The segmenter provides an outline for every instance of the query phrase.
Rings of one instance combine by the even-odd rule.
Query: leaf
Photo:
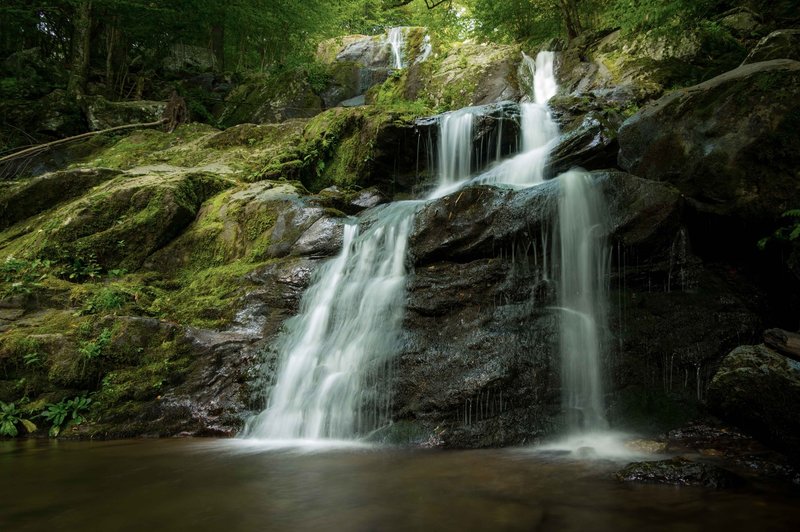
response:
[[[10,436],[12,437],[17,436],[18,432],[13,422],[7,420],[0,423],[0,434]]]
[[[37,427],[34,423],[27,419],[20,419],[21,422],[29,434],[30,433],[37,431]]]

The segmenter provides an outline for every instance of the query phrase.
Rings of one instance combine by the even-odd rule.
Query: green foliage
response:
[[[772,242],[792,242],[800,238],[800,209],[791,209],[783,212],[782,217],[790,220],[790,222],[779,228],[770,236],[760,239],[757,245],[759,249],[763,250]]]
[[[82,342],[78,350],[78,351],[84,362],[96,359],[104,355],[112,337],[112,331],[108,328],[104,328],[95,340],[87,341]]]
[[[2,289],[0,289],[0,297],[6,297],[18,294],[29,294],[35,289],[41,287],[41,282],[46,278],[52,264],[50,260],[42,260],[38,259],[32,260],[20,259],[10,256],[0,265],[0,279],[3,283]]]
[[[652,30],[665,33],[680,33],[688,27],[697,26],[708,17],[719,2],[715,0],[615,0],[610,2],[609,8],[604,14],[604,19],[611,24],[619,26],[624,33]]]
[[[0,436],[16,437],[19,433],[18,424],[21,424],[29,433],[35,431],[37,427],[34,423],[27,419],[22,417],[22,413],[14,403],[7,403],[0,401]]]
[[[63,400],[58,403],[49,403],[45,408],[41,415],[45,419],[51,424],[49,431],[50,437],[56,437],[63,431],[73,426],[81,424],[85,419],[82,414],[89,408],[92,400],[86,397],[74,397],[76,398]]]
[[[81,310],[81,314],[93,314],[119,310],[129,301],[130,295],[124,291],[112,286],[104,286],[90,296],[84,307]]]

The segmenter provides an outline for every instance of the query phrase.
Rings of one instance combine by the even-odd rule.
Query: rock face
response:
[[[764,37],[748,55],[742,64],[747,64],[778,59],[791,59],[796,61],[800,61],[800,30],[794,29],[783,29],[775,31]]]
[[[101,96],[85,97],[85,109],[88,122],[91,130],[101,130],[123,125],[154,122],[161,119],[166,107],[166,102],[156,101],[133,101],[115,102],[109,101]]]
[[[723,361],[709,387],[709,404],[720,416],[766,440],[796,457],[800,438],[800,423],[796,414],[800,404],[800,364],[785,357],[762,345],[736,347]]]
[[[405,346],[398,363],[395,404],[397,427],[408,437],[458,447],[517,444],[537,439],[561,426],[558,337],[553,258],[550,247],[559,183],[553,181],[518,192],[490,187],[471,187],[425,205],[417,216],[409,247],[416,272],[410,281]],[[692,256],[683,236],[681,195],[672,187],[619,172],[594,172],[595,185],[602,190],[609,204],[608,239],[615,244],[610,331],[617,341],[608,346],[607,373],[609,414],[617,426],[667,422],[668,414],[647,401],[660,394],[684,395],[697,401],[696,390],[705,391],[710,370],[740,335],[751,336],[758,320],[726,283]]]
[[[788,59],[747,65],[696,86],[676,91],[650,105],[626,121],[619,132],[619,164],[623,169],[646,178],[671,182],[689,198],[703,224],[718,232],[707,235],[708,245],[720,247],[731,243],[730,238],[750,237],[754,243],[759,233],[766,234],[770,226],[783,212],[800,204],[800,181],[797,176],[800,165],[800,141],[795,133],[800,127],[800,63]],[[721,230],[724,224],[735,224],[731,227]]]

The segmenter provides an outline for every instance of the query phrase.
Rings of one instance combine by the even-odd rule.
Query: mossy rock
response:
[[[228,181],[211,174],[197,173],[180,173],[167,176],[155,175],[137,176],[123,175],[92,190],[89,194],[30,220],[28,224],[21,223],[0,234],[0,249],[13,254],[44,258],[56,261],[79,261],[95,263],[99,269],[125,269],[131,271],[139,268],[146,257],[177,236],[193,220],[204,200],[232,184]]]
[[[120,174],[118,170],[102,168],[68,170],[46,174],[29,180],[7,183],[0,191],[0,208],[5,213],[0,222],[0,231],[18,222],[47,210],[61,203],[75,198],[83,194],[93,187]]]

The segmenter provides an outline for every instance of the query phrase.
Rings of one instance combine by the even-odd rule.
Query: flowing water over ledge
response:
[[[360,447],[285,449],[268,448],[242,440],[138,440],[106,442],[0,441],[0,529],[12,531],[45,530],[83,531],[88,530],[335,530],[339,531],[406,530],[523,530],[527,531],[648,530],[791,530],[800,520],[800,495],[759,486],[727,490],[622,484],[610,476],[621,464],[610,461],[570,461],[527,450],[442,451]]]

